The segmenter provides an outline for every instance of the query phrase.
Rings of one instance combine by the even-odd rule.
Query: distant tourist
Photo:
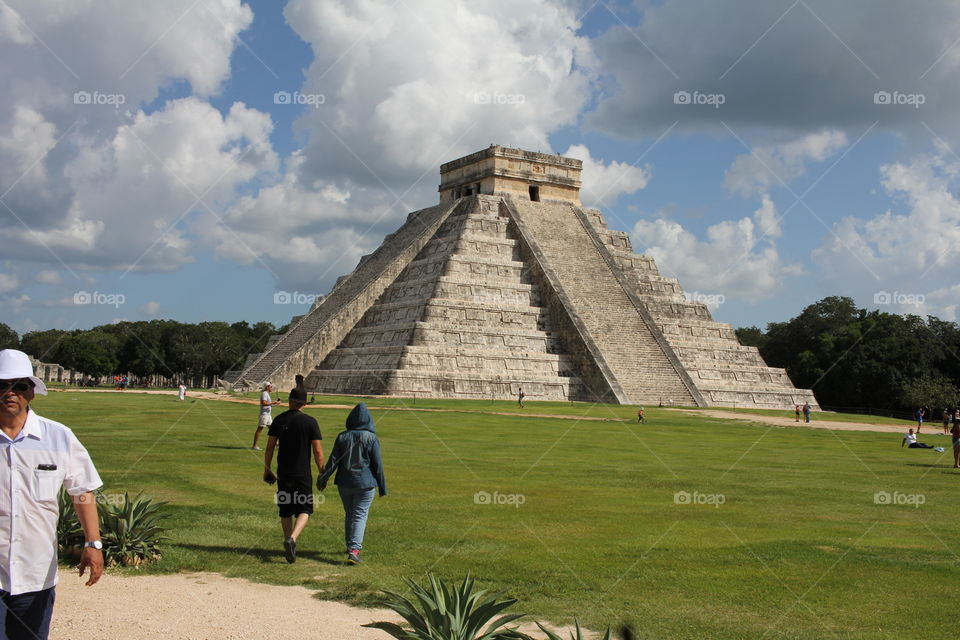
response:
[[[335,483],[338,488],[345,514],[345,542],[348,563],[359,564],[368,513],[374,497],[374,493],[377,489],[381,498],[387,494],[379,441],[375,433],[375,425],[366,405],[361,402],[354,407],[346,419],[346,430],[338,434],[326,467],[317,481],[318,488],[323,492],[331,475],[336,472]]]
[[[952,416],[949,408],[945,408],[943,412],[943,430],[944,434],[948,434]]]
[[[258,423],[253,442],[252,450],[261,450],[258,446],[258,440],[264,427],[270,427],[272,423],[272,407],[281,403],[278,401],[273,401],[270,394],[273,388],[271,382],[265,382],[260,398],[260,410]]]
[[[638,410],[638,423],[646,423],[645,416],[645,412],[644,407],[640,407]]]
[[[264,459],[263,480],[269,484],[277,483],[276,499],[283,533],[285,558],[288,563],[294,563],[296,559],[296,542],[305,527],[314,508],[312,473],[310,461],[311,454],[320,474],[324,469],[324,462],[319,425],[313,417],[300,410],[307,404],[305,391],[296,387],[290,391],[288,399],[288,410],[280,414],[270,427]],[[274,450],[279,445],[277,471],[275,476],[271,470]]]
[[[954,415],[953,425],[951,430],[954,458],[954,468],[960,468],[960,409],[958,409]]]
[[[809,402],[805,402],[802,409],[805,423],[809,423],[810,421],[811,406],[810,406]]]
[[[915,418],[917,421],[917,433],[919,433],[923,423],[923,419],[925,414],[924,408],[918,408],[915,413]]]
[[[524,407],[523,400],[525,396],[522,387],[518,389],[518,402],[519,408],[523,408]]]
[[[184,401],[185,399],[187,387],[182,382],[178,387],[178,401]]]
[[[799,404],[795,404],[795,422],[800,422],[800,420],[801,408]]]
[[[921,443],[917,441],[917,436],[912,428],[910,428],[907,435],[903,439],[901,443],[902,448],[905,444],[909,448],[921,448],[930,449],[934,448],[932,445]]]
[[[103,484],[87,451],[70,429],[60,423],[40,417],[29,406],[36,393],[47,395],[44,382],[35,376],[29,357],[21,351],[5,348],[0,353],[0,440],[3,446],[0,467],[4,490],[0,492],[0,540],[0,637],[14,639],[47,639],[58,577],[57,546],[58,498],[61,487],[70,495],[85,538],[79,565],[79,576],[90,570],[86,585],[91,586],[100,580],[104,564],[96,503],[93,492]]]

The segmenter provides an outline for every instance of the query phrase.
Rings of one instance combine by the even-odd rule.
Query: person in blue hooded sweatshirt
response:
[[[346,419],[346,430],[338,435],[326,467],[317,480],[317,488],[323,492],[330,476],[336,471],[335,483],[338,488],[345,514],[345,539],[348,563],[357,564],[361,563],[360,555],[368,514],[376,489],[381,497],[387,495],[379,442],[375,432],[374,422],[365,403],[361,402],[354,407]]]

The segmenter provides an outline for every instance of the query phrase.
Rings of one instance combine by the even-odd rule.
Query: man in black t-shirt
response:
[[[322,473],[324,464],[321,436],[317,420],[300,410],[307,403],[305,389],[296,386],[289,394],[289,409],[274,419],[269,431],[264,460],[265,467],[262,479],[269,484],[278,483],[276,500],[284,536],[285,559],[292,564],[296,558],[296,540],[305,527],[313,510],[313,490],[310,460],[311,454],[318,468],[318,473]],[[276,476],[272,470],[273,451],[279,442]]]

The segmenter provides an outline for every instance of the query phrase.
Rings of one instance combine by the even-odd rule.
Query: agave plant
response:
[[[57,535],[58,547],[61,552],[71,552],[82,545],[84,538],[82,527],[74,509],[72,497],[67,493],[65,489],[61,488],[58,496],[59,516],[57,526]]]
[[[500,600],[502,593],[487,595],[488,591],[475,589],[475,580],[468,575],[458,587],[451,587],[432,574],[428,574],[429,589],[425,589],[411,580],[405,580],[413,593],[415,602],[393,592],[385,592],[383,604],[399,614],[411,626],[410,630],[389,622],[376,622],[363,626],[382,630],[399,640],[532,640],[528,635],[504,627],[525,614],[506,614],[496,618],[502,611],[517,603],[515,599]]]
[[[571,631],[570,640],[586,640],[583,635],[578,620],[575,619],[575,633]],[[537,626],[546,634],[548,640],[563,640],[560,636],[545,628],[541,623],[537,622]],[[609,626],[601,640],[611,640],[612,636]],[[624,640],[630,640],[633,636],[626,634],[630,632],[625,627],[624,636]]]
[[[160,509],[167,502],[154,502],[152,498],[138,494],[132,500],[126,491],[122,500],[98,500],[98,509],[100,518],[101,536],[104,546],[105,562],[110,565],[138,566],[142,563],[161,558],[159,544],[168,538],[162,535],[164,530],[158,523],[169,515],[160,513]]]

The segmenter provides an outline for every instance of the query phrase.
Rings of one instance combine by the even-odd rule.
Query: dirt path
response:
[[[61,570],[50,637],[54,640],[102,640],[107,637],[140,640],[163,638],[170,640],[235,640],[257,638],[315,638],[319,640],[382,640],[388,637],[384,632],[360,626],[375,621],[402,621],[393,611],[378,609],[363,609],[312,597],[313,592],[303,587],[258,584],[210,573],[123,577],[106,574],[96,586],[85,587],[75,573]]]
[[[720,410],[698,409],[696,410],[679,410],[689,414],[717,418],[749,421],[784,427],[809,428],[854,431],[870,431],[888,433],[906,433],[906,427],[894,425],[832,421],[828,419],[829,413],[812,414],[810,423],[796,422],[794,418],[786,417],[766,416],[757,414],[739,413]],[[921,435],[927,435],[926,431]]]

